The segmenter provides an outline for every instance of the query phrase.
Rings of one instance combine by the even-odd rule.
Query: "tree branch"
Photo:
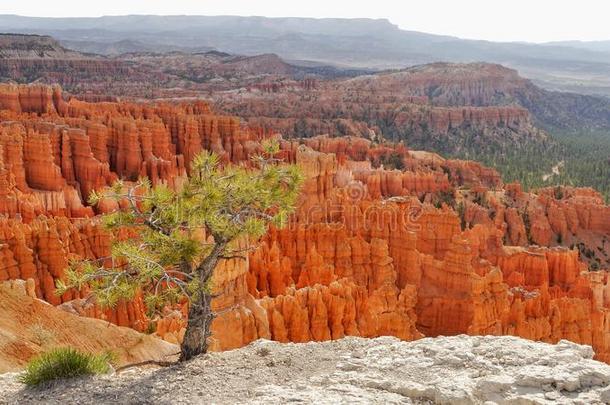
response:
[[[219,259],[228,260],[236,259],[247,260],[247,257],[246,257],[239,255],[234,255],[228,256],[224,255],[220,255],[219,258]]]
[[[169,367],[178,364],[176,361],[164,361],[152,360],[143,361],[143,362],[128,364],[115,369],[115,372],[118,373],[126,370],[131,368],[144,366],[147,365],[156,365],[162,367]],[[177,355],[181,353],[179,353],[174,354]]]

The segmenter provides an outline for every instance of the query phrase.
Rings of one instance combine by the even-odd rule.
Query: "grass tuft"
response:
[[[58,348],[38,356],[31,360],[27,366],[25,373],[20,377],[20,381],[29,386],[36,386],[53,380],[73,378],[83,376],[108,373],[111,369],[111,363],[114,359],[112,353],[96,354],[83,353],[71,348]]]
[[[40,346],[43,346],[51,343],[54,341],[55,337],[52,331],[48,330],[42,323],[37,323],[30,326],[29,330],[33,337],[33,341]]]

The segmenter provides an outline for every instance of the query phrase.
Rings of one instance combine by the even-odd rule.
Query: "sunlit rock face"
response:
[[[131,181],[145,175],[155,183],[179,187],[188,174],[191,158],[204,149],[218,153],[225,164],[249,164],[249,158],[260,151],[263,138],[280,138],[282,160],[300,165],[306,181],[295,213],[286,229],[272,229],[259,241],[248,241],[253,248],[247,260],[223,261],[214,278],[216,319],[213,326],[212,346],[216,351],[239,347],[261,337],[286,342],[337,339],[346,336],[370,337],[392,335],[408,341],[425,336],[464,334],[514,335],[552,343],[564,339],[592,345],[599,359],[610,362],[610,288],[607,253],[610,248],[610,209],[594,190],[562,187],[527,194],[516,184],[504,185],[497,172],[474,162],[446,160],[435,154],[409,150],[408,145],[376,144],[363,138],[318,136],[303,140],[284,140],[277,132],[243,125],[236,117],[215,115],[204,101],[150,103],[65,101],[58,87],[1,85],[0,90],[0,280],[33,279],[32,292],[39,298],[81,315],[103,319],[142,331],[153,330],[169,342],[179,342],[184,332],[186,307],[168,309],[162,319],[148,319],[141,297],[105,311],[86,299],[87,291],[55,295],[55,282],[63,277],[69,259],[107,257],[112,241],[96,215],[118,208],[107,201],[95,209],[86,203],[88,193],[106,187],[119,178]],[[599,272],[588,271],[595,258],[601,258]],[[494,119],[504,119],[498,111]]]

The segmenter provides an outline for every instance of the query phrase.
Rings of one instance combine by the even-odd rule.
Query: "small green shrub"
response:
[[[94,355],[96,354],[83,353],[71,348],[58,348],[38,356],[31,360],[27,366],[25,374],[21,376],[20,381],[25,384],[30,386],[34,386],[54,380],[72,378],[89,375],[108,373],[111,369],[110,364],[113,360],[113,355],[109,353]]]
[[[52,331],[48,330],[42,323],[37,323],[30,326],[29,330],[32,335],[34,342],[40,346],[43,346],[51,343],[54,341],[55,337]]]
[[[400,170],[404,170],[405,168],[404,162],[402,156],[396,152],[391,152],[393,153],[381,155],[379,159],[379,164],[383,165],[385,169],[391,170],[395,169]]]
[[[457,213],[460,219],[460,222],[462,231],[466,230],[467,226],[467,223],[465,217],[465,206],[463,202],[460,202],[457,207]]]
[[[562,200],[564,196],[563,190],[560,186],[556,186],[554,190],[554,195],[555,199],[560,200]]]

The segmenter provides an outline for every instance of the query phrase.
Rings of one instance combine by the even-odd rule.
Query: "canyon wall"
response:
[[[249,125],[278,131],[286,137],[310,137],[322,134],[334,136],[356,136],[378,141],[384,139],[396,141],[405,140],[419,148],[455,153],[463,152],[464,148],[474,148],[479,151],[511,150],[520,145],[542,144],[548,141],[548,136],[534,126],[528,110],[516,104],[510,95],[512,91],[521,91],[529,84],[512,71],[493,65],[482,64],[478,71],[475,65],[453,65],[434,64],[392,73],[359,76],[352,79],[320,82],[314,87],[279,87],[272,93],[254,87],[249,93],[219,92],[212,95],[217,110],[243,117]]]
[[[610,210],[595,191],[563,187],[525,194],[517,184],[504,185],[497,172],[473,162],[446,160],[432,153],[416,152],[401,144],[379,143],[356,137],[331,138],[322,136],[301,140],[281,140],[281,157],[300,166],[306,179],[298,209],[286,229],[272,229],[259,241],[249,241],[255,247],[247,261],[223,261],[212,284],[219,295],[213,306],[219,315],[213,325],[212,347],[217,350],[239,347],[261,337],[282,341],[328,340],[350,335],[370,337],[390,334],[409,341],[424,336],[460,334],[509,334],[553,343],[563,338],[592,345],[599,359],[610,362],[610,289],[607,270],[610,229]],[[225,163],[247,164],[248,158],[260,151],[260,141],[266,137],[280,137],[276,132],[245,126],[233,117],[214,115],[205,102],[142,103],[64,101],[59,88],[0,85],[0,181],[2,185],[0,199],[0,280],[32,279],[35,295],[70,312],[104,319],[140,330],[153,330],[168,341],[178,342],[184,330],[186,307],[170,308],[160,320],[147,318],[141,297],[105,311],[87,299],[87,290],[56,296],[55,281],[62,278],[69,259],[107,257],[111,241],[96,215],[118,208],[106,202],[96,211],[86,203],[87,195],[121,178],[129,182],[146,175],[155,183],[178,187],[188,174],[190,160],[203,148],[217,152]],[[497,111],[494,119],[506,119]]]

